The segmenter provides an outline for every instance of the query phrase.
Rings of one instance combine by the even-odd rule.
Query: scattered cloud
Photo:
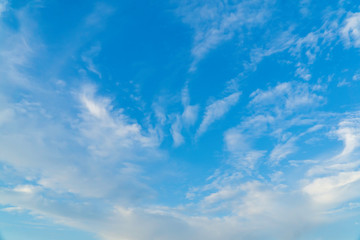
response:
[[[196,121],[198,116],[198,112],[199,106],[197,105],[190,105],[190,99],[188,86],[185,86],[182,91],[182,105],[183,103],[184,110],[181,116],[185,125],[188,126],[194,125]]]
[[[341,152],[310,168],[306,175],[313,178],[306,180],[302,190],[309,195],[315,203],[322,207],[333,209],[349,201],[359,197],[359,194],[355,190],[360,184],[359,163],[356,156],[359,151],[360,141],[359,122],[358,113],[354,113],[347,117],[340,122],[337,129],[334,133],[339,137],[337,138],[345,144]]]
[[[341,35],[345,42],[346,46],[351,47],[349,46],[360,47],[360,13],[348,13],[348,14],[341,29]]]
[[[276,105],[280,107],[284,111],[293,111],[300,108],[305,107],[312,107],[321,105],[324,101],[324,98],[316,93],[308,84],[302,83],[288,82],[280,83],[276,86],[266,91],[261,90],[257,90],[253,92],[250,96],[252,99],[249,105],[260,107],[272,106]]]
[[[18,69],[28,68],[30,67],[33,59],[42,52],[42,44],[41,40],[34,36],[33,32],[35,29],[32,19],[28,16],[27,11],[23,10],[19,12],[19,20],[22,24],[17,32],[12,31],[3,21],[0,21],[0,27],[2,30],[2,37],[0,40],[1,45],[0,56],[0,71],[2,76],[2,80],[0,84],[4,87],[15,85],[27,89],[35,89],[39,87],[35,80]]]
[[[101,79],[102,77],[102,75],[95,65],[93,59],[98,55],[101,50],[101,46],[98,44],[91,47],[91,48],[82,55],[82,59],[86,64],[86,66],[87,70],[95,74]]]
[[[254,150],[249,136],[244,133],[238,128],[232,128],[225,132],[224,138],[226,149],[230,154],[230,158],[229,162],[233,166],[238,169],[248,169],[252,170],[255,169],[256,163],[265,155],[266,151],[262,150]]]
[[[184,138],[181,133],[182,127],[182,125],[181,120],[179,115],[177,115],[176,118],[175,122],[171,125],[171,132],[174,143],[175,148],[176,147],[184,143]]]
[[[284,82],[276,85],[265,90],[258,89],[250,94],[250,100],[248,107],[250,111],[250,115],[244,116],[238,125],[226,131],[224,135],[225,149],[229,154],[227,163],[245,173],[250,175],[254,174],[252,171],[265,163],[272,166],[278,165],[282,160],[286,159],[299,149],[298,140],[323,129],[324,125],[320,123],[322,118],[316,113],[311,113],[317,106],[321,106],[324,102],[324,98],[319,93],[314,86],[306,83],[288,82]],[[302,130],[298,133],[294,133],[293,128],[301,126]],[[272,149],[268,147],[261,147],[264,143],[268,144],[272,141]]]
[[[341,29],[342,18],[345,13],[343,9],[339,9],[325,12],[320,26],[317,26],[313,31],[302,34],[295,34],[300,26],[291,25],[286,29],[265,37],[267,37],[266,41],[263,40],[262,47],[257,47],[250,50],[250,61],[244,64],[245,69],[256,70],[256,66],[266,57],[272,56],[272,55],[285,52],[289,54],[293,60],[286,63],[295,63],[296,70],[294,74],[308,82],[311,78],[311,66],[322,52],[332,43],[336,42],[339,38],[339,33]],[[304,1],[300,1],[300,5],[303,6],[299,11],[304,15],[306,15],[307,7],[310,3],[310,1],[306,0]]]
[[[2,129],[7,129],[0,138],[1,146],[1,161],[15,168],[14,173],[19,182],[24,181],[29,184],[21,184],[14,188],[12,192],[35,195],[41,188],[60,194],[72,193],[79,197],[90,198],[101,198],[116,199],[120,201],[131,201],[139,198],[144,194],[150,197],[154,193],[141,177],[146,172],[138,163],[142,161],[155,161],[164,155],[157,149],[159,142],[157,133],[152,128],[146,129],[124,114],[122,109],[114,109],[109,98],[96,95],[96,88],[91,85],[87,85],[67,100],[78,106],[77,113],[71,117],[65,112],[61,111],[54,113],[47,112],[46,103],[30,104],[26,102],[14,103],[8,102],[2,107],[13,109],[12,120],[3,122]],[[23,151],[16,151],[20,146]],[[12,201],[3,204],[14,204]]]
[[[240,92],[236,92],[222,99],[216,101],[207,106],[204,115],[203,119],[196,133],[196,137],[200,137],[203,133],[205,133],[208,128],[211,124],[217,120],[221,119],[230,109],[232,107],[237,104],[238,101],[241,94]]]
[[[261,62],[264,58],[272,55],[278,53],[282,52],[288,49],[296,43],[297,39],[297,38],[292,32],[294,31],[293,27],[291,27],[285,31],[281,32],[280,33],[275,35],[276,37],[268,43],[266,44],[268,45],[263,48],[256,48],[251,50],[250,53],[250,63],[246,63],[245,66],[248,69],[256,70],[256,65]]]
[[[360,79],[360,74],[358,73],[357,73],[353,75],[352,80],[355,81],[359,81]]]
[[[352,116],[349,118],[344,120],[339,123],[339,128],[336,132],[337,136],[338,135],[339,139],[343,141],[345,146],[339,157],[343,157],[353,153],[354,150],[360,146],[360,128],[359,130],[360,119],[355,115],[356,116]]]
[[[313,200],[314,201],[322,206],[331,205],[342,203],[353,199],[359,197],[360,194],[355,190],[360,186],[360,171],[351,171],[349,172],[341,172],[335,175],[325,177],[317,178],[303,188],[304,192],[310,195]]]
[[[187,128],[194,125],[196,122],[198,116],[198,112],[199,106],[197,105],[190,105],[190,97],[188,87],[186,83],[186,86],[182,89],[181,96],[181,102],[183,106],[183,110],[184,109],[182,114],[175,114],[175,119],[171,126],[171,132],[175,147],[179,146],[185,142],[183,135],[181,133],[184,127]]]
[[[335,153],[327,159],[322,157],[316,161],[309,161],[301,174],[292,175],[292,173],[280,171],[270,174],[267,179],[264,175],[258,176],[258,180],[248,180],[245,175],[239,174],[239,170],[234,167],[217,169],[214,174],[208,178],[209,184],[201,188],[193,189],[192,195],[200,196],[199,207],[206,214],[224,214],[231,217],[223,217],[230,221],[240,221],[253,230],[261,228],[260,234],[249,235],[244,229],[240,229],[237,236],[246,236],[250,239],[260,239],[262,234],[277,239],[292,239],[307,236],[313,227],[327,223],[331,217],[332,221],[341,221],[341,215],[330,215],[334,210],[343,211],[337,209],[360,197],[357,190],[360,182],[359,163],[355,161],[358,151],[358,147],[353,139],[358,137],[359,124],[355,114],[341,121],[337,129],[334,133],[338,135],[340,140],[344,142],[344,147],[340,154]],[[248,150],[253,145],[247,140],[247,136],[238,128],[229,130],[225,136],[228,151],[237,151]],[[277,148],[281,154],[287,154],[294,146],[295,136],[280,147],[276,148],[269,156],[262,155],[263,158],[271,157]],[[297,137],[313,133],[322,129],[323,125],[315,125]],[[311,171],[317,168],[328,169],[316,176],[307,174],[307,169]],[[277,226],[287,226],[287,231],[276,231]],[[284,152],[279,150],[283,147]]]
[[[310,74],[308,69],[304,67],[302,67],[300,63],[299,65],[298,63],[296,71],[296,75],[305,80],[305,81],[309,81],[311,78],[311,74]]]
[[[270,161],[276,164],[281,160],[285,158],[290,154],[294,153],[297,149],[295,142],[296,138],[294,137],[292,138],[291,138],[287,141],[285,143],[277,144],[271,152],[270,155]]]
[[[190,70],[195,70],[197,64],[210,50],[214,49],[223,42],[232,38],[237,32],[241,32],[242,28],[251,28],[261,26],[267,21],[271,15],[271,7],[275,1],[269,0],[263,0],[249,1],[245,0],[234,4],[227,2],[206,2],[206,5],[201,1],[194,1],[187,2],[181,6],[178,10],[179,15],[182,16],[184,22],[190,25],[194,30],[194,40],[193,47],[191,51],[194,59],[191,66]]]

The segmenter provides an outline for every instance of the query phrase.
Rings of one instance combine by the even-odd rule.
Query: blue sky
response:
[[[0,0],[0,240],[86,239],[99,240],[173,240],[182,239],[235,240],[244,239],[305,240],[360,239],[360,4],[356,1],[272,0],[214,1],[210,0],[176,1],[62,1],[48,0],[20,1]]]

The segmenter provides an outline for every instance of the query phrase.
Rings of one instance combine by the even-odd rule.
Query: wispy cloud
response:
[[[341,8],[339,9],[325,12],[321,24],[312,31],[301,35],[295,32],[302,26],[290,25],[287,29],[277,32],[269,36],[266,36],[266,40],[262,41],[261,46],[250,50],[250,61],[244,64],[245,68],[251,70],[255,70],[258,64],[266,57],[285,52],[291,56],[289,64],[294,62],[296,68],[295,75],[307,81],[311,79],[312,75],[310,70],[312,65],[320,54],[330,45],[328,44],[338,41],[340,33],[342,30],[344,36],[344,27],[341,31],[342,20],[343,17],[346,12]],[[308,5],[310,1],[301,1],[300,4]]]
[[[262,163],[266,162],[270,165],[277,165],[283,160],[298,150],[298,139],[322,129],[322,125],[316,123],[322,119],[316,114],[309,113],[324,103],[324,99],[316,89],[317,88],[306,83],[286,82],[280,83],[273,87],[266,90],[257,90],[250,94],[250,101],[248,107],[251,111],[251,114],[243,118],[239,125],[226,131],[224,135],[226,150],[229,154],[227,163],[245,173],[251,175],[253,170]],[[274,142],[272,149],[268,147],[261,148],[259,143],[269,141]],[[300,133],[294,134],[291,129],[295,126],[302,126],[303,130]],[[304,113],[303,117],[300,116]]]
[[[93,46],[87,51],[82,54],[82,59],[86,64],[86,66],[87,70],[95,74],[100,78],[102,78],[102,75],[95,65],[94,62],[94,58],[98,55],[101,50],[101,46],[98,44],[97,44]]]
[[[296,151],[297,149],[295,142],[298,139],[294,137],[286,141],[285,143],[277,144],[271,152],[270,155],[270,161],[276,164],[277,163],[281,160],[285,158],[290,154]]]
[[[240,92],[236,92],[222,99],[216,101],[207,106],[204,115],[203,119],[196,133],[196,137],[200,137],[203,133],[205,133],[210,125],[217,120],[221,119],[230,109],[232,107],[237,104],[238,101],[241,94]]]
[[[190,126],[194,124],[195,124],[196,121],[198,116],[198,110],[199,106],[197,105],[191,105],[190,102],[190,98],[188,86],[185,86],[182,91],[182,94],[181,99],[184,109],[184,110],[181,117],[182,117],[183,121],[186,126]]]
[[[341,30],[341,35],[345,42],[346,46],[350,47],[348,46],[360,47],[360,13],[348,13]]]
[[[354,190],[360,186],[359,163],[354,162],[358,149],[358,145],[354,145],[354,139],[358,137],[358,125],[356,116],[350,116],[339,123],[336,133],[341,141],[345,142],[340,154],[334,152],[328,159],[321,157],[317,161],[313,161],[296,175],[289,176],[288,173],[281,172],[281,181],[276,180],[274,176],[277,172],[267,177],[263,175],[258,176],[259,181],[249,180],[235,168],[224,168],[216,170],[214,174],[208,178],[209,184],[197,189],[193,189],[192,195],[199,197],[199,208],[206,214],[226,213],[228,220],[235,224],[240,221],[252,230],[260,228],[262,232],[250,234],[244,229],[238,228],[237,236],[246,236],[250,239],[257,239],[263,237],[262,233],[278,239],[284,239],[305,236],[311,231],[310,227],[328,222],[330,215],[333,210],[346,211],[346,207],[342,210],[338,207],[346,206],[359,197],[358,191]],[[247,150],[251,145],[247,140],[247,136],[237,129],[231,129],[226,136],[227,147],[231,151]],[[307,175],[307,171],[318,167],[322,169],[327,168],[332,161],[333,167],[315,177]],[[315,125],[297,137],[302,137],[307,134],[311,134],[321,129],[322,125]],[[287,226],[287,231],[281,231],[275,230],[279,224]],[[341,215],[331,215],[332,221],[341,221]],[[344,130],[353,128],[351,136]],[[291,145],[295,140],[290,138]],[[287,151],[278,151],[286,154]],[[271,157],[271,154],[262,158]],[[346,156],[341,153],[346,152]]]
[[[157,146],[158,144],[156,133],[150,129],[146,136],[140,125],[135,122],[123,114],[123,110],[121,109],[114,111],[109,98],[96,97],[94,86],[89,85],[84,87],[79,97],[83,107],[83,111],[81,114],[82,121],[79,125],[81,132],[92,142],[89,142],[89,148],[101,156],[106,156],[115,152],[113,151],[130,148],[130,149],[135,146],[144,147],[144,148]]]
[[[144,129],[133,120],[124,114],[121,109],[115,110],[112,106],[109,98],[96,96],[94,86],[85,86],[77,95],[79,99],[79,110],[77,118],[70,117],[64,112],[57,113],[68,117],[63,121],[57,121],[53,113],[41,114],[47,108],[42,104],[32,106],[26,103],[14,104],[7,103],[14,111],[11,121],[5,121],[3,127],[10,129],[0,139],[4,143],[2,149],[2,160],[15,168],[19,175],[26,179],[33,179],[32,183],[59,193],[68,192],[84,197],[100,197],[110,196],[126,200],[138,191],[151,192],[150,188],[136,177],[143,169],[138,165],[138,161],[152,161],[161,157],[161,152],[157,150],[158,142],[157,133],[151,129]],[[129,193],[120,195],[112,191],[122,188]],[[23,127],[21,132],[16,131],[23,122],[27,122],[26,127]],[[33,189],[28,187],[20,189],[27,192]],[[14,150],[19,147],[23,148],[21,152]],[[73,103],[78,102],[74,98]],[[125,190],[131,185],[131,189]]]
[[[330,209],[336,208],[343,204],[360,196],[355,190],[360,184],[360,175],[359,170],[360,164],[357,160],[356,156],[359,151],[360,141],[359,122],[358,113],[354,113],[341,121],[335,133],[344,145],[341,152],[310,168],[307,173],[310,179],[306,180],[302,190],[309,195],[315,203],[322,207]]]
[[[261,62],[264,58],[280,52],[282,52],[286,50],[290,47],[295,43],[297,39],[295,35],[291,33],[294,30],[292,26],[289,29],[278,34],[276,34],[273,40],[268,42],[266,47],[262,48],[256,48],[251,50],[250,53],[250,63],[245,63],[245,67],[252,70],[256,69],[256,65]]]
[[[257,150],[253,149],[251,140],[250,140],[249,136],[242,132],[241,129],[236,128],[232,128],[225,132],[224,136],[225,146],[226,144],[226,149],[230,154],[230,158],[228,162],[234,167],[238,169],[247,170],[253,170],[259,160],[265,155],[266,151],[262,150]]]
[[[20,21],[22,22],[21,26],[18,31],[14,32],[1,20],[0,25],[3,37],[0,40],[2,46],[0,54],[0,65],[1,63],[0,71],[2,75],[2,79],[1,84],[5,86],[12,85],[20,86],[23,88],[34,89],[39,87],[35,80],[31,79],[32,75],[27,75],[18,69],[23,68],[27,68],[31,67],[33,59],[42,52],[42,41],[32,34],[36,27],[34,26],[33,21],[25,10],[18,11]]]
[[[190,70],[195,70],[197,64],[210,50],[214,49],[223,42],[232,38],[237,32],[241,32],[242,28],[250,28],[260,26],[266,22],[271,14],[270,6],[275,2],[271,0],[264,0],[248,1],[246,0],[236,4],[232,4],[227,2],[208,2],[204,5],[203,2],[195,2],[187,3],[181,6],[178,11],[183,18],[183,21],[191,26],[194,30],[194,41],[192,51],[191,51],[194,58]]]
[[[303,107],[312,107],[320,105],[324,102],[324,98],[321,96],[316,94],[316,92],[307,84],[291,82],[286,82],[279,84],[273,88],[266,91],[257,90],[250,95],[252,98],[250,105],[261,107],[271,106],[274,105],[278,105],[282,107],[284,111],[293,111],[296,109]]]
[[[171,132],[174,144],[174,146],[178,146],[184,143],[184,138],[181,133],[182,129],[182,123],[181,119],[179,115],[176,115],[176,118],[174,122],[171,126]]]
[[[191,105],[190,102],[190,98],[189,91],[187,83],[186,86],[182,89],[181,96],[181,101],[183,108],[184,109],[182,114],[175,114],[174,117],[175,118],[171,126],[171,132],[175,147],[179,146],[185,142],[184,138],[181,132],[182,132],[183,128],[189,128],[189,127],[194,125],[198,117],[198,112],[199,106],[197,105]]]
[[[340,204],[349,200],[351,200],[359,196],[356,190],[360,185],[360,171],[349,171],[347,172],[341,172],[335,175],[325,177],[317,178],[303,188],[303,191],[310,195],[315,202],[322,205],[324,207],[328,205],[332,207],[336,204]]]
[[[110,98],[98,95],[94,85],[88,84],[71,89],[62,81],[58,80],[54,85],[42,81],[47,72],[35,73],[31,71],[35,66],[33,59],[42,54],[46,57],[43,47],[44,43],[36,37],[36,25],[29,15],[27,7],[17,11],[20,28],[16,31],[9,28],[1,21],[3,35],[0,53],[2,78],[0,96],[1,105],[0,112],[1,129],[9,129],[1,136],[0,141],[4,143],[1,148],[1,161],[13,168],[13,178],[17,180],[12,185],[2,188],[8,194],[28,194],[26,198],[32,205],[27,205],[24,201],[20,204],[27,209],[35,209],[40,215],[46,209],[40,210],[37,205],[28,199],[42,201],[38,195],[52,192],[60,197],[64,194],[72,194],[78,198],[102,198],[107,196],[111,199],[126,201],[137,199],[138,194],[142,192],[152,195],[152,191],[150,187],[137,177],[142,170],[138,163],[140,161],[157,159],[162,153],[157,149],[158,143],[158,135],[151,127],[143,128],[137,122],[126,115],[121,108],[115,109]],[[4,197],[2,203],[16,205],[15,199],[8,200]],[[116,194],[118,189],[122,189],[129,194]],[[58,61],[48,66],[58,68]],[[51,76],[55,78],[58,72],[54,71]],[[66,59],[67,52],[59,58]],[[87,23],[95,24],[95,19]],[[75,50],[71,46],[69,51]],[[67,101],[61,103],[65,97]],[[23,151],[16,151],[20,147]],[[49,213],[50,217],[56,213]]]

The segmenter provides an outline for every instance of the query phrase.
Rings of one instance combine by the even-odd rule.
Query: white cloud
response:
[[[293,25],[289,26],[288,29],[273,33],[261,42],[262,47],[257,47],[250,50],[250,58],[249,62],[244,64],[247,69],[254,70],[256,69],[256,65],[262,61],[266,57],[283,52],[289,53],[292,58],[289,58],[283,60],[289,64],[295,62],[296,70],[295,75],[307,81],[311,79],[311,74],[310,67],[315,61],[318,55],[324,51],[331,43],[338,39],[340,29],[339,25],[344,14],[344,9],[338,9],[334,11],[329,11],[324,14],[321,24],[313,31],[306,33],[303,35],[296,34],[297,27]],[[309,5],[309,0],[300,1],[300,5]],[[307,8],[301,7],[300,10],[304,15]]]
[[[224,139],[226,144],[227,150],[231,151],[232,152],[244,150],[249,148],[249,145],[248,140],[239,130],[235,129],[229,129],[225,134]]]
[[[277,144],[271,152],[270,155],[270,161],[271,161],[276,164],[280,162],[279,161],[285,158],[289,155],[295,152],[297,149],[295,142],[297,138],[293,137],[284,143],[278,144]]]
[[[208,128],[212,123],[221,118],[229,111],[232,106],[236,105],[238,101],[241,94],[240,92],[236,92],[222,99],[218,100],[207,106],[204,115],[203,119],[196,133],[196,137],[200,137]]]
[[[288,49],[296,43],[297,37],[292,34],[293,28],[289,28],[289,29],[276,35],[275,39],[269,42],[265,48],[260,48],[252,49],[250,53],[250,63],[245,64],[246,67],[252,69],[256,69],[256,65],[261,62],[264,57],[267,57],[277,53],[282,52]]]
[[[358,149],[360,145],[360,127],[358,113],[354,113],[339,123],[338,129],[334,132],[344,144],[343,148],[340,153],[333,156],[328,159],[321,162],[310,168],[307,173],[308,179],[304,181],[303,191],[310,196],[312,200],[322,208],[329,210],[340,206],[349,201],[360,197],[360,194],[356,190],[360,185],[360,175],[359,168],[360,164],[358,160]]]
[[[330,190],[316,194],[316,186],[322,182],[311,181],[303,188],[303,192],[289,190],[277,183],[268,183],[263,179],[259,181],[249,181],[236,169],[221,171],[209,179],[210,183],[202,187],[195,194],[199,202],[195,200],[188,206],[169,207],[148,205],[136,207],[130,203],[138,197],[145,198],[149,193],[145,186],[141,187],[141,168],[130,162],[126,167],[121,167],[112,172],[117,165],[108,164],[107,158],[96,158],[91,161],[91,156],[81,154],[78,163],[82,168],[70,164],[61,154],[59,160],[50,159],[53,169],[44,160],[43,173],[36,186],[22,184],[13,188],[1,189],[1,203],[8,204],[24,209],[28,209],[33,214],[48,217],[59,223],[94,233],[103,240],[128,239],[205,239],[216,240],[225,238],[235,240],[241,237],[248,239],[261,239],[268,237],[279,239],[289,239],[307,232],[310,227],[324,222],[324,208],[316,208],[303,197],[302,192],[309,196],[315,201],[324,202],[328,195],[341,193],[348,194],[337,202],[357,197],[349,195],[358,185],[358,173],[345,174],[337,178],[324,180]],[[90,123],[101,128],[115,129],[120,126],[126,127],[133,124],[131,119],[124,115],[124,111],[114,109],[110,99],[97,94],[94,87],[87,86],[78,93],[81,111],[77,121]],[[248,144],[241,131],[232,130],[227,137],[228,151],[247,150]],[[148,136],[141,131],[125,131],[136,144],[141,146],[137,139]],[[76,205],[71,201],[58,201],[53,197],[70,192],[74,194]],[[121,200],[109,201],[118,190],[123,195],[127,195],[131,200],[125,204]],[[115,130],[106,132],[111,139],[122,139],[123,135],[117,136]],[[40,152],[39,141],[33,139],[32,149]],[[59,154],[52,145],[44,145],[50,148],[51,155]],[[258,157],[259,153],[248,151],[250,157]],[[17,146],[21,145],[28,154],[24,142],[17,141]],[[76,133],[80,140],[87,146],[86,139]],[[31,159],[27,156],[26,161],[35,164],[37,160]],[[351,127],[349,124],[341,124],[341,128]],[[75,124],[75,126],[90,127],[90,125]],[[122,151],[118,156],[126,156],[126,152]],[[314,131],[320,127],[312,127],[309,132]],[[101,144],[104,138],[99,138],[97,144]],[[63,151],[60,142],[56,145]],[[286,184],[287,175],[282,176]],[[346,186],[351,186],[350,191],[346,190]],[[137,137],[132,137],[133,134],[141,134]],[[70,156],[68,152],[64,152],[65,156]],[[356,120],[351,126],[356,127]],[[332,186],[337,181],[340,185]],[[346,136],[345,132],[338,132]],[[86,167],[88,171],[81,170]],[[103,199],[107,199],[105,205]]]
[[[31,185],[20,185],[16,186],[13,190],[13,191],[27,194],[32,194],[36,193],[36,192],[39,188],[35,186]]]
[[[357,81],[359,81],[360,79],[360,74],[358,73],[357,73],[353,75],[352,80]]]
[[[308,81],[311,79],[311,74],[310,74],[308,69],[300,64],[298,64],[297,67],[296,71],[296,75],[305,80]]]
[[[21,212],[24,210],[20,207],[5,207],[7,208],[2,208],[1,211],[10,212]]]
[[[106,98],[99,98],[97,102],[93,99],[96,90],[94,86],[90,85],[88,85],[83,88],[83,91],[80,96],[80,99],[86,110],[92,115],[97,118],[106,120],[109,116],[107,111],[112,109],[108,109],[110,104],[110,100]]]
[[[78,197],[105,198],[121,201],[131,201],[143,196],[152,197],[153,191],[143,178],[143,176],[149,174],[140,166],[139,161],[155,161],[164,155],[157,149],[159,142],[157,133],[151,128],[145,129],[129,117],[125,115],[121,109],[114,109],[109,98],[96,95],[95,87],[88,85],[75,94],[77,98],[72,99],[70,94],[67,100],[71,105],[78,106],[71,115],[64,109],[54,111],[44,102],[32,104],[24,100],[20,103],[4,102],[5,109],[12,109],[11,121],[3,121],[1,127],[4,131],[0,138],[1,161],[14,168],[14,177],[20,181],[31,181],[42,187],[60,194],[71,193]],[[33,192],[33,188],[29,185],[21,185],[14,190],[18,192],[29,193]],[[23,151],[18,151],[19,147]]]
[[[184,143],[184,138],[181,133],[182,127],[182,125],[179,114],[178,116],[177,114],[176,119],[172,125],[171,126],[171,132],[174,143],[175,148],[176,147]]]
[[[339,157],[343,157],[348,155],[352,153],[356,148],[360,146],[360,119],[356,117],[351,117],[353,118],[347,119],[339,123],[339,128],[336,132],[339,137],[339,139],[343,141],[345,146]]]
[[[93,46],[88,50],[89,51],[84,52],[81,58],[86,63],[86,67],[88,70],[88,71],[92,72],[97,75],[101,80],[102,76],[102,75],[95,65],[94,62],[94,58],[97,57],[101,50],[101,46],[98,44]]]
[[[340,204],[349,200],[360,197],[360,193],[355,189],[358,189],[360,185],[360,171],[352,171],[350,172],[341,172],[335,175],[319,178],[317,178],[303,188],[303,191],[311,196],[314,201],[319,204],[325,204],[324,208],[328,204]]]
[[[317,95],[311,88],[310,85],[304,83],[286,82],[284,83],[280,83],[276,86],[266,91],[261,90],[257,90],[250,95],[252,98],[250,105],[254,105],[258,107],[262,106],[275,105],[279,106],[279,110],[288,111],[293,111],[299,108],[306,107],[313,107],[322,104],[324,100],[322,96]]]
[[[343,38],[347,46],[349,46],[360,47],[360,13],[349,13],[347,17],[344,21],[344,24],[341,30],[340,30],[342,38]]]
[[[79,97],[84,108],[84,110],[81,115],[82,121],[79,125],[79,128],[82,133],[89,141],[89,149],[97,155],[104,157],[108,156],[123,149],[130,149],[136,146],[146,149],[156,147],[158,144],[158,137],[155,131],[149,128],[147,133],[144,132],[141,126],[129,118],[124,114],[122,109],[113,110],[112,106],[109,98],[95,96],[94,87],[90,86],[85,86]]]
[[[173,115],[174,120],[171,126],[171,130],[170,131],[174,142],[174,146],[177,147],[184,143],[186,141],[185,140],[181,132],[182,132],[183,128],[188,128],[194,125],[196,122],[198,116],[198,112],[199,106],[197,105],[190,105],[190,99],[189,90],[186,82],[186,86],[182,89],[181,96],[181,101],[184,109],[182,114],[177,114]]]
[[[178,12],[183,17],[183,21],[191,26],[195,31],[192,52],[194,59],[192,64],[190,70],[195,70],[197,64],[210,50],[214,49],[223,42],[232,38],[236,32],[241,32],[242,28],[246,27],[250,28],[260,26],[268,20],[271,13],[270,8],[274,2],[270,0],[264,0],[248,1],[246,0],[236,4],[232,4],[227,2],[207,2],[204,5],[201,1],[197,2],[191,2],[191,4],[185,4],[179,8]]]
[[[198,116],[198,112],[199,106],[197,105],[190,105],[190,98],[188,86],[185,86],[182,91],[182,98],[181,98],[184,109],[184,110],[181,117],[183,121],[186,126],[190,126],[194,124],[195,124],[196,121]]]
[[[153,111],[159,125],[162,126],[166,123],[167,119],[167,118],[164,105],[164,99],[161,99],[161,101],[153,103],[152,106]]]
[[[288,82],[284,83],[280,83],[273,87],[266,90],[257,90],[250,94],[250,101],[248,107],[251,111],[251,114],[243,118],[240,124],[234,128],[229,129],[224,135],[226,150],[229,154],[228,163],[250,175],[253,173],[248,170],[255,170],[257,165],[266,162],[275,167],[281,161],[285,159],[291,154],[296,152],[298,148],[297,143],[300,137],[305,137],[309,134],[313,134],[324,127],[318,123],[322,118],[317,114],[308,113],[314,108],[322,104],[324,100],[318,93],[312,85],[306,83]],[[263,142],[269,142],[277,141],[272,150],[267,147],[261,147]],[[294,126],[303,128],[300,133],[293,134],[292,129]]]
[[[18,70],[22,68],[27,68],[31,66],[33,58],[42,52],[41,45],[42,47],[42,42],[33,34],[35,27],[34,21],[28,16],[26,10],[18,11],[18,19],[21,23],[18,31],[13,31],[2,21],[0,21],[0,26],[2,37],[0,40],[1,49],[0,50],[0,70],[2,77],[1,85],[4,89],[8,86],[16,86],[28,89],[35,89],[40,87],[34,78],[33,80],[31,75],[26,75],[21,71]]]
[[[198,105],[188,105],[184,107],[184,111],[181,117],[182,117],[183,121],[186,126],[189,126],[194,125],[197,119],[198,115],[198,109],[199,109]]]
[[[360,126],[359,122],[358,113],[354,113],[339,122],[338,126],[336,130],[331,133],[337,137],[343,144],[341,152],[328,159],[321,164],[318,165],[311,168],[307,171],[307,176],[326,175],[336,174],[342,171],[351,171],[356,170],[360,165],[360,163],[356,156],[358,149],[360,145]]]
[[[285,82],[287,83],[282,83],[277,85],[277,86],[272,89],[270,89],[267,91],[257,90],[249,96],[253,98],[250,103],[251,104],[274,104],[278,97],[287,94],[291,91],[291,83]]]
[[[219,222],[227,220],[227,224],[231,224],[235,227],[240,221],[242,225],[237,227],[239,231],[237,236],[245,236],[249,239],[261,239],[266,237],[260,235],[265,233],[267,238],[282,239],[295,239],[307,236],[312,227],[333,221],[342,221],[342,215],[329,215],[333,210],[346,205],[349,201],[356,201],[360,196],[357,190],[360,185],[359,161],[357,160],[358,152],[358,144],[359,126],[357,114],[353,113],[347,118],[340,122],[337,130],[332,132],[344,143],[344,147],[339,154],[333,152],[326,156],[321,156],[318,160],[310,161],[300,167],[296,166],[296,172],[308,169],[313,170],[319,168],[326,171],[318,172],[319,176],[298,174],[292,171],[287,172],[278,171],[267,176],[263,173],[258,177],[260,181],[248,180],[247,176],[240,173],[240,170],[233,167],[217,169],[213,175],[208,178],[209,184],[202,187],[192,189],[192,196],[194,200],[200,197],[198,209],[205,215],[217,214],[226,215]],[[236,128],[230,129],[224,134],[227,150],[236,153],[241,153],[252,149],[252,142],[248,141],[248,135],[253,132],[246,132],[240,125]],[[279,160],[294,150],[296,140],[308,134],[312,134],[324,128],[322,124],[316,124],[296,136],[287,138],[286,142],[273,150],[272,155],[277,150]],[[249,235],[241,226],[250,228],[252,232],[260,231],[259,235]],[[272,98],[273,94],[265,94],[261,100],[267,101]],[[286,226],[287,231],[281,230],[277,230],[277,226]],[[283,88],[279,88],[277,92],[283,92]],[[251,173],[256,175],[256,170]]]
[[[224,139],[226,147],[226,150],[230,153],[230,157],[229,162],[233,166],[240,169],[244,167],[248,169],[253,170],[258,160],[264,156],[266,151],[260,150],[256,150],[252,149],[251,143],[248,135],[242,133],[241,129],[233,128],[226,131],[224,135]]]
[[[227,216],[210,218],[206,220],[212,227],[218,230],[221,229],[218,235],[214,235],[212,239],[219,239],[225,236],[228,239],[237,239],[241,238],[252,239],[263,239],[267,238],[276,239],[294,239],[300,237],[307,232],[309,227],[322,222],[321,213],[315,209],[309,204],[301,193],[294,191],[283,191],[280,185],[274,185],[258,181],[247,181],[243,179],[220,174],[211,184],[210,193],[206,194],[200,203],[196,208],[201,210],[203,214],[209,215],[219,213]],[[224,180],[230,178],[230,181],[219,181],[219,178]]]

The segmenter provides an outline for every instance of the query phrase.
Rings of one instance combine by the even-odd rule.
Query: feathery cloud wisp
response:
[[[218,100],[207,106],[204,115],[203,119],[196,133],[196,137],[200,137],[203,133],[205,133],[208,128],[211,124],[217,120],[221,119],[230,109],[232,107],[237,104],[238,101],[241,94],[240,92],[236,92],[222,99]]]

